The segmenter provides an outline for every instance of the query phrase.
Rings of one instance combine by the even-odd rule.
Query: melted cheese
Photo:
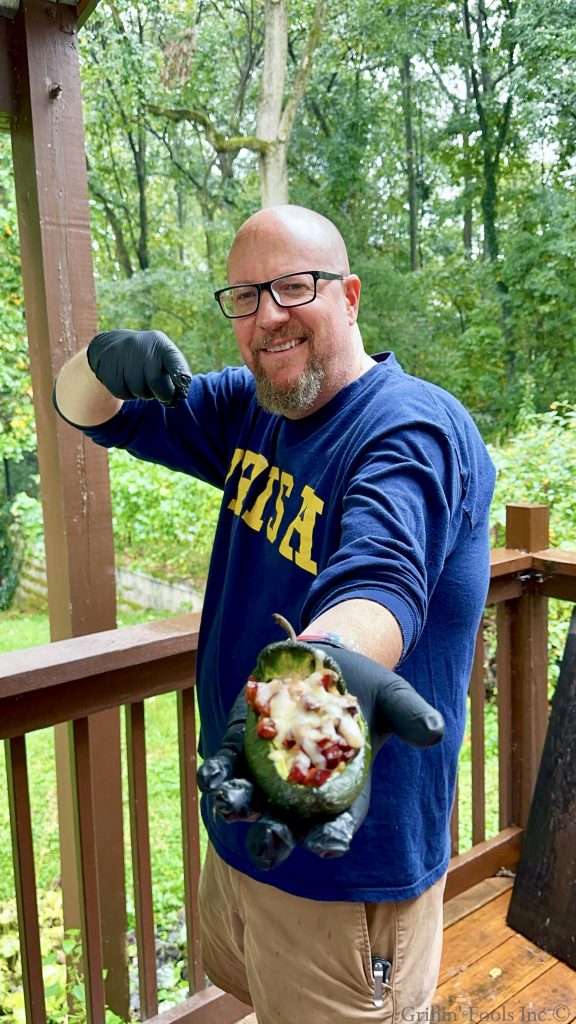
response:
[[[356,717],[348,709],[352,706],[357,714],[358,704],[357,699],[348,693],[342,695],[336,688],[337,674],[321,665],[305,680],[297,678],[275,679],[266,684],[266,698],[269,703],[269,717],[274,721],[277,731],[275,738],[271,742],[269,755],[282,778],[287,778],[295,761],[299,759],[304,771],[311,765],[321,768],[326,768],[326,761],[318,744],[325,739],[334,744],[342,740],[358,751],[363,743],[362,733]],[[322,681],[326,674],[333,677],[334,687],[326,691]],[[291,747],[284,747],[284,741],[295,742]],[[346,765],[340,764],[337,770],[342,771]]]

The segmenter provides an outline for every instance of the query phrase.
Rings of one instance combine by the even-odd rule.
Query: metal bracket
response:
[[[543,584],[545,577],[543,573],[537,570],[526,570],[517,573],[516,577],[522,585],[524,591],[528,593],[536,593],[541,585]]]

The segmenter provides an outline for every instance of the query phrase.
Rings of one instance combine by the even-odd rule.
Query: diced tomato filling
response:
[[[273,679],[267,682],[258,682],[251,677],[246,686],[246,700],[258,716],[257,734],[260,738],[271,741],[270,755],[281,775],[291,783],[318,787],[323,785],[357,755],[364,742],[358,719],[358,703],[356,698],[347,693],[339,693],[335,671],[319,668],[306,679],[297,678]]]
[[[263,717],[258,721],[257,728],[257,733],[261,738],[269,740],[273,739],[277,734],[277,730],[275,722],[270,717]]]

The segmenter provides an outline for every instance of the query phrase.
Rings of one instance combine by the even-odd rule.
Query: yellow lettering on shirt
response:
[[[269,518],[267,523],[266,530],[267,539],[272,543],[275,541],[284,513],[284,496],[289,497],[292,491],[294,482],[293,475],[282,470],[280,479],[274,515]]]
[[[261,454],[247,450],[244,454],[236,495],[228,504],[228,508],[234,512],[237,516],[241,515],[243,506],[250,488],[253,482],[264,470],[268,465],[268,460]]]
[[[258,533],[263,525],[263,514],[266,506],[272,494],[274,487],[280,476],[280,471],[278,467],[272,465],[269,472],[268,480],[265,487],[256,499],[252,508],[245,511],[242,515],[242,519],[253,529]]]
[[[237,467],[243,456],[246,450],[240,448],[236,448],[233,454],[228,472],[225,479],[225,483],[226,483]]]
[[[310,486],[305,485],[301,491],[302,502],[299,512],[288,526],[279,546],[279,552],[289,560],[293,560],[300,567],[316,576],[318,569],[317,564],[312,558],[313,533],[317,516],[322,513],[324,506],[324,501],[318,497]],[[291,542],[295,534],[298,538],[298,547],[293,547]]]

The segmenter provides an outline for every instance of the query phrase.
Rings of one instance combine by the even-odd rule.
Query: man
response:
[[[272,871],[257,866],[245,848],[256,826],[222,821],[204,797],[204,817],[211,841],[200,894],[204,964],[212,980],[254,1007],[260,1024],[285,1024],[298,1020],[319,1024],[411,1019],[429,1010],[440,963],[443,893],[449,854],[449,823],[458,753],[463,735],[467,686],[489,575],[488,510],[494,479],[492,464],[470,417],[450,394],[405,374],[390,352],[373,358],[365,352],[357,322],[361,282],[350,270],[344,242],[334,225],[318,214],[290,205],[257,212],[239,230],[229,256],[229,286],[216,293],[223,313],[231,319],[244,367],[191,378],[179,351],[162,334],[121,331],[98,336],[61,371],[55,390],[57,409],[100,444],[125,447],[136,455],[200,477],[224,489],[201,626],[198,679],[203,755],[215,766],[230,735],[242,735],[241,721],[226,732],[230,710],[261,649],[281,636],[270,617],[276,610],[344,663],[350,689],[367,699],[384,691],[393,667],[446,719],[444,741],[430,749],[418,749],[374,726],[387,741],[375,760],[369,814],[346,817],[345,855],[327,860],[317,855],[326,849],[306,836]]]

